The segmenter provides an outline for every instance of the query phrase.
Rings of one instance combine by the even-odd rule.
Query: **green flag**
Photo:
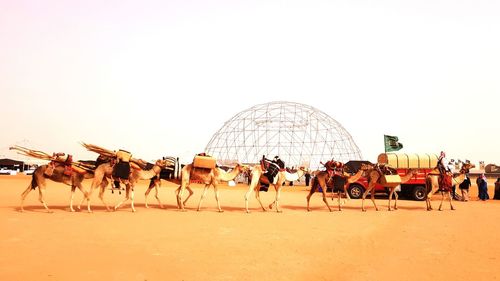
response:
[[[398,138],[399,137],[395,136],[384,135],[385,152],[397,151],[403,148],[403,146],[402,144],[398,142]]]

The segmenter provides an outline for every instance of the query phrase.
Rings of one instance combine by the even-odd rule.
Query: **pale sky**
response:
[[[383,152],[383,134],[396,135],[403,144],[405,153],[437,153],[444,149],[449,157],[500,164],[500,124],[498,116],[500,101],[500,1],[465,0],[461,1],[428,0],[322,1],[244,1],[238,0],[216,1],[195,0],[163,1],[44,1],[2,0],[0,5],[0,83],[2,130],[0,140],[0,158],[16,156],[7,150],[10,145],[19,144],[51,153],[58,151],[73,154],[76,159],[96,159],[96,154],[85,151],[78,143],[82,141],[114,149],[128,149],[135,157],[151,160],[167,155],[178,156],[185,162],[204,149],[214,133],[236,114],[257,104],[275,101],[288,101],[308,104],[330,115],[351,134],[366,160],[375,161],[378,154]]]

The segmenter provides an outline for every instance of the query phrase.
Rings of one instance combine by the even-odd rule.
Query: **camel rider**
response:
[[[263,170],[265,170],[264,174],[268,179],[270,183],[273,183],[275,177],[281,169],[284,169],[285,165],[283,161],[277,156],[275,156],[273,160],[267,159],[264,154],[261,161],[261,163]]]
[[[437,167],[441,175],[443,176],[449,173],[451,173],[451,170],[448,164],[448,159],[447,161],[446,155],[444,151],[441,151],[439,156],[438,161]]]
[[[278,157],[280,156],[275,156],[273,161],[272,162],[279,166],[280,170],[286,169],[285,168],[285,163]]]

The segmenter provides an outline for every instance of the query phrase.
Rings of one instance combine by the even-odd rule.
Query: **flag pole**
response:
[[[385,134],[384,137],[384,153],[387,153],[386,136]]]

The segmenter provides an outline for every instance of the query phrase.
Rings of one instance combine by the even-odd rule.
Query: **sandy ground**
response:
[[[199,184],[194,186],[195,194],[189,203],[187,212],[180,212],[175,208],[174,185],[163,181],[159,196],[167,208],[160,210],[153,196],[149,197],[150,209],[144,207],[145,182],[141,182],[136,191],[136,213],[132,213],[128,204],[115,212],[106,212],[94,193],[93,199],[94,213],[68,211],[70,188],[53,182],[48,183],[46,199],[54,213],[46,213],[38,200],[38,190],[28,194],[25,213],[19,212],[20,193],[27,187],[30,177],[20,175],[16,176],[0,176],[0,280],[469,280],[497,280],[500,261],[500,201],[477,201],[477,187],[473,184],[471,202],[453,202],[457,210],[451,212],[447,203],[443,211],[425,211],[425,202],[401,200],[397,211],[387,212],[387,199],[380,197],[376,201],[381,211],[375,211],[371,202],[367,200],[368,212],[360,212],[361,200],[350,200],[342,211],[328,212],[318,193],[312,199],[313,212],[305,211],[306,186],[285,187],[281,198],[283,213],[260,211],[254,196],[250,203],[252,214],[243,212],[245,186],[221,187],[221,200],[225,213],[217,213],[212,189],[208,194],[201,212],[195,212],[201,192]],[[105,198],[112,204],[118,203],[124,195],[113,194],[108,190]],[[267,204],[273,200],[274,191],[260,195]],[[437,210],[439,196],[435,196],[434,206]],[[493,186],[490,180],[489,193],[493,197]],[[81,192],[76,191],[76,201],[82,198]],[[90,181],[84,181],[86,187],[90,187]]]

